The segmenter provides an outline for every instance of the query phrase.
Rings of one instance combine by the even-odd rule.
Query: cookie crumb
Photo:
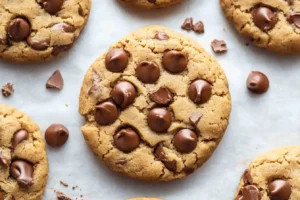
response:
[[[228,48],[227,47],[227,43],[226,45],[225,41],[221,40],[216,40],[216,39],[212,41],[211,46],[214,52],[217,53],[222,53],[227,52]]]
[[[57,192],[56,195],[57,195],[57,199],[60,200],[73,200],[67,196],[63,193],[61,192]]]
[[[67,182],[60,181],[60,184],[66,187],[70,186],[66,183]]]
[[[9,83],[5,84],[2,88],[2,94],[4,97],[8,97],[12,95],[14,92],[13,84]]]
[[[48,80],[46,84],[46,88],[51,88],[60,90],[62,89],[64,85],[64,81],[62,77],[61,72],[58,70],[56,70],[51,76]]]
[[[181,26],[182,29],[187,30],[192,30],[193,28],[193,18],[189,17],[191,18],[186,18],[184,22]]]

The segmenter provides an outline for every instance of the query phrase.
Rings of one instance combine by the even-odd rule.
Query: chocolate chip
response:
[[[156,3],[156,0],[146,0],[150,3]]]
[[[4,200],[4,196],[2,192],[0,192],[0,200]]]
[[[126,52],[122,49],[111,49],[107,54],[105,58],[105,63],[106,67],[109,71],[117,73],[118,72],[123,72],[127,66],[129,61],[129,58]]]
[[[2,94],[4,97],[8,97],[12,95],[14,92],[13,84],[9,83],[5,84],[2,88]]]
[[[183,170],[187,175],[191,174],[196,170],[193,168],[189,167],[185,166]]]
[[[63,193],[61,192],[57,192],[56,195],[58,200],[71,200],[73,199],[67,196]]]
[[[53,124],[49,127],[48,127],[45,133],[45,137],[47,144],[53,147],[60,147],[64,145],[67,141],[69,137],[69,132],[67,128],[64,125],[60,124]]]
[[[54,24],[51,28],[52,29],[59,31],[68,33],[72,33],[76,30],[74,26],[67,23],[63,23],[65,22],[61,23]]]
[[[162,145],[158,145],[156,149],[155,150],[154,154],[157,159],[163,162],[163,163],[168,170],[175,172],[177,169],[177,162],[175,160],[171,161],[167,158]]]
[[[254,185],[247,185],[249,186],[245,186],[242,190],[241,193],[242,194],[238,196],[237,200],[261,200],[261,195],[259,189]]]
[[[292,24],[293,24],[298,28],[300,28],[300,13],[298,12],[291,12],[288,18],[288,21]]]
[[[227,52],[228,48],[227,50],[227,46],[225,42],[226,41],[220,40],[216,40],[216,39],[212,41],[211,46],[214,52],[217,53],[222,53]]]
[[[195,103],[198,104],[202,104],[208,101],[210,98],[212,94],[212,88],[210,84],[207,81],[203,80],[195,80],[190,86],[188,90],[188,94],[190,99]]]
[[[197,125],[202,117],[203,115],[200,113],[195,113],[191,115],[189,119],[190,122],[192,126],[197,127]]]
[[[129,82],[125,81],[121,81],[115,85],[111,93],[112,98],[116,104],[120,106],[123,109],[127,108],[127,107],[133,103],[136,97],[136,90],[134,86]]]
[[[193,27],[193,31],[197,33],[204,33],[204,25],[202,21],[200,21],[196,23]]]
[[[65,0],[44,0],[43,5],[44,9],[50,14],[54,15],[55,14],[59,11],[60,11],[63,5],[64,1]]]
[[[52,53],[50,53],[54,56],[58,56],[59,54],[68,50],[71,48],[72,48],[73,44],[72,42],[71,44],[63,45],[54,46],[52,50]]]
[[[117,107],[114,103],[107,101],[108,102],[104,102],[96,106],[95,116],[95,121],[100,125],[108,125],[114,123],[117,119],[119,115],[119,112]]]
[[[250,170],[247,169],[247,171],[246,169],[242,177],[244,182],[244,184],[247,184],[245,185],[249,184],[253,184],[253,180],[251,175]]]
[[[46,88],[50,88],[57,89],[61,90],[62,89],[64,85],[64,81],[61,74],[59,70],[56,70],[51,76],[48,80],[46,84]]]
[[[252,92],[257,94],[261,94],[266,92],[269,88],[269,81],[268,77],[264,74],[260,72],[256,71],[254,71],[250,73],[247,80],[247,88]]]
[[[167,109],[163,108],[154,108],[149,112],[147,122],[148,122],[148,126],[154,131],[159,132],[165,132],[168,130],[172,123],[172,118],[171,114]]]
[[[187,67],[187,60],[184,54],[180,52],[175,50],[172,50],[165,53],[162,59],[162,63],[164,68],[171,73],[175,74],[178,73],[183,72]]]
[[[29,164],[28,162],[20,160],[17,160],[13,162],[10,167],[10,171],[11,175],[15,178],[20,186],[25,187],[31,186],[33,183],[33,169],[34,171],[32,164]]]
[[[276,24],[278,20],[277,15],[278,14],[271,9],[271,8],[263,6],[260,6],[252,12],[253,20],[255,25],[263,31],[268,31],[272,29]]]
[[[27,39],[27,43],[31,48],[35,50],[40,51],[46,50],[49,46],[50,44],[50,40],[48,39],[41,39],[43,40],[36,39],[33,37],[28,37]]]
[[[23,141],[28,139],[29,137],[29,135],[27,131],[25,130],[20,130],[16,132],[13,137],[12,142],[12,149],[14,150],[17,146],[19,144]]]
[[[187,30],[192,30],[193,28],[193,18],[186,18],[184,22],[181,26],[182,29]]]
[[[118,133],[114,135],[114,143],[117,148],[122,151],[126,153],[128,153],[132,151],[138,147],[140,143],[140,138],[138,134],[132,129],[131,128],[127,128],[125,129],[121,129]]]
[[[149,96],[151,100],[152,101],[158,104],[162,105],[166,105],[170,104],[173,100],[173,95],[170,91],[170,90],[165,87],[162,87],[156,91],[149,94]]]
[[[4,166],[8,166],[8,162],[4,155],[0,152],[0,165]]]
[[[287,182],[284,180],[275,180],[268,184],[269,195],[271,199],[272,200],[288,200],[290,198],[291,192],[291,185]]]
[[[198,142],[198,140],[197,136],[195,132],[189,129],[182,129],[175,135],[174,140],[174,145],[179,152],[185,153],[189,153],[193,151],[196,147]]]
[[[144,61],[138,65],[136,69],[137,78],[144,83],[154,83],[159,79],[160,75],[160,68],[155,63],[147,61]]]
[[[155,34],[154,39],[163,40],[168,40],[169,38],[169,37],[166,33],[162,32],[158,32],[160,33],[156,33],[156,36]]]
[[[18,42],[19,41],[25,40],[30,34],[31,30],[31,27],[28,21],[24,19],[19,17],[14,19],[8,24],[7,29],[8,36],[13,40]]]

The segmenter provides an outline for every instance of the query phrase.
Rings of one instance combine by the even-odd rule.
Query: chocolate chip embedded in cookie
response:
[[[130,6],[142,9],[152,9],[168,7],[170,6],[184,1],[185,0],[141,0],[137,1],[127,0],[119,0],[126,4],[130,5]]]
[[[215,60],[209,55],[194,41],[163,27],[157,26],[149,26],[134,32],[115,44],[91,66],[86,75],[82,87],[80,97],[80,113],[86,118],[86,123],[82,128],[83,134],[92,151],[112,169],[134,178],[145,180],[169,181],[186,177],[202,165],[211,155],[223,136],[228,124],[231,107],[231,103],[226,76]]]

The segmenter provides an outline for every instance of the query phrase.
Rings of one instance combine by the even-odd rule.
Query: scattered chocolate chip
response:
[[[200,21],[196,23],[193,27],[193,31],[197,33],[204,33],[204,25],[202,21]]]
[[[186,18],[184,22],[181,26],[182,29],[187,30],[192,30],[193,28],[193,18]]]
[[[117,119],[119,115],[119,112],[117,107],[114,103],[107,101],[108,102],[104,102],[96,106],[95,116],[95,121],[100,125],[109,125],[115,122]]]
[[[175,50],[170,50],[172,51],[165,52],[163,57],[162,60],[163,67],[169,72],[174,74],[183,72],[187,67],[188,63],[187,59],[184,54],[180,52]]]
[[[185,153],[189,153],[193,151],[196,147],[198,142],[198,140],[197,136],[195,132],[189,129],[182,129],[175,135],[174,140],[174,145],[179,152]]]
[[[118,72],[123,72],[127,66],[129,61],[129,58],[126,52],[122,49],[111,49],[107,54],[105,58],[105,63],[106,67],[109,71],[117,73]]]
[[[135,88],[133,84],[129,82],[125,81],[119,81],[113,88],[111,94],[112,98],[116,104],[120,106],[123,109],[127,108],[127,107],[133,103],[136,97],[137,93]]]
[[[66,187],[70,186],[66,183],[67,182],[60,181],[60,184]]]
[[[237,200],[261,200],[261,195],[259,189],[254,185],[247,185],[249,186],[245,186],[242,190],[241,193],[238,197]]]
[[[40,39],[35,39],[35,38],[30,36],[30,37],[27,38],[27,43],[31,48],[35,50],[40,51],[46,50],[49,46],[50,44],[50,40],[48,39],[38,40]]]
[[[171,114],[167,109],[163,108],[154,108],[149,112],[147,122],[148,122],[148,126],[152,129],[151,130],[158,132],[165,132],[168,130],[172,123],[172,118]]]
[[[13,137],[12,142],[12,149],[14,150],[17,146],[19,144],[23,141],[28,139],[29,137],[29,135],[27,131],[25,130],[20,130],[16,132]]]
[[[157,159],[161,161],[162,161],[162,162],[168,170],[175,172],[177,169],[177,162],[175,160],[171,161],[167,158],[162,145],[158,145],[156,149],[155,150],[154,154]]]
[[[247,169],[247,171],[246,169],[242,177],[244,182],[244,184],[247,184],[245,185],[249,184],[247,185],[252,184],[253,184],[253,180],[251,175],[250,170]]]
[[[50,14],[54,15],[55,14],[59,11],[60,11],[63,5],[64,1],[65,0],[42,0],[44,1],[43,4],[44,9]]]
[[[12,95],[14,92],[13,84],[9,83],[5,84],[2,88],[2,94],[4,97],[8,97]]]
[[[7,31],[9,38],[13,40],[18,42],[19,41],[25,40],[30,34],[31,30],[31,27],[28,21],[22,18],[19,17],[14,19],[8,24],[7,29]]]
[[[61,192],[57,192],[56,195],[57,195],[57,199],[60,200],[73,200]]]
[[[140,138],[136,131],[130,128],[125,128],[127,129],[122,129],[117,133],[114,136],[114,143],[117,148],[122,151],[126,153],[128,153],[132,151],[138,147],[140,143]]]
[[[13,162],[10,167],[10,171],[11,175],[15,178],[20,186],[25,187],[31,186],[33,183],[33,169],[34,171],[32,164],[29,164],[28,162],[20,160],[17,160]]]
[[[60,23],[54,24],[51,28],[51,29],[59,31],[68,33],[72,33],[76,30],[74,26],[67,23],[66,23],[62,22],[64,23]]]
[[[67,141],[69,137],[69,132],[67,128],[64,125],[60,124],[53,124],[49,127],[48,127],[45,133],[45,137],[47,144],[53,147],[60,147],[64,145]]]
[[[169,38],[169,37],[166,33],[162,32],[158,32],[160,33],[156,33],[156,36],[155,34],[154,39],[163,40],[168,40]]]
[[[152,101],[160,105],[166,105],[170,104],[173,100],[173,95],[170,91],[170,90],[165,87],[162,87],[156,91],[149,94],[149,96],[151,100]]]
[[[254,71],[250,73],[247,80],[247,88],[252,92],[258,94],[266,93],[269,88],[269,80],[267,76],[261,72],[255,71]]]
[[[117,165],[124,165],[128,162],[127,161],[124,157],[124,159],[120,159],[114,163]]]
[[[216,39],[212,41],[211,46],[214,52],[217,53],[222,53],[227,52],[228,48],[227,50],[227,46],[225,42],[226,41],[220,40],[216,40]]]
[[[197,127],[197,125],[199,122],[203,115],[204,114],[199,113],[195,113],[191,115],[189,119],[190,122],[192,126]]]
[[[51,76],[48,80],[46,84],[46,88],[51,88],[60,90],[62,89],[64,85],[64,81],[62,77],[61,72],[58,70],[56,70]]]
[[[288,21],[292,24],[293,24],[298,28],[300,28],[300,13],[298,12],[291,12],[289,16],[288,17]]]
[[[291,185],[287,182],[284,180],[275,180],[268,184],[269,195],[271,199],[272,200],[288,200],[290,198],[291,192]]]
[[[160,69],[157,65],[156,63],[151,62],[147,61],[143,61],[137,66],[136,70],[137,78],[144,83],[154,83],[159,79],[160,75]]]
[[[68,50],[71,48],[72,48],[73,44],[72,42],[71,44],[63,45],[54,46],[52,50],[52,53],[50,53],[54,56],[58,56],[59,54]]]
[[[0,165],[4,166],[8,166],[8,162],[4,155],[0,152]]]
[[[276,24],[278,20],[277,15],[278,14],[271,9],[271,8],[263,6],[260,6],[252,12],[253,20],[255,25],[263,31],[268,31],[272,29]]]
[[[198,104],[202,104],[208,101],[210,98],[212,94],[212,87],[207,81],[203,80],[195,80],[190,86],[188,90],[188,94],[190,99],[195,103]]]

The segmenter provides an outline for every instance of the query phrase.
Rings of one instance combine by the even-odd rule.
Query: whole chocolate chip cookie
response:
[[[260,0],[220,0],[221,5],[227,18],[231,21],[237,30],[244,35],[251,38],[255,44],[259,46],[280,54],[296,54],[300,53],[300,6],[299,1],[289,0],[270,0],[266,1]]]
[[[5,105],[0,105],[0,200],[41,200],[46,185],[48,174],[48,164],[44,141],[40,129],[28,116],[12,107]]]
[[[40,62],[50,60],[62,54],[73,46],[73,44],[80,34],[87,21],[91,4],[91,0],[0,0],[0,13],[1,17],[0,28],[0,58],[15,62]]]
[[[300,189],[299,184],[300,178],[299,174],[300,168],[300,146],[293,146],[291,147],[286,147],[277,149],[263,154],[258,157],[252,162],[248,168],[244,173],[241,179],[239,187],[234,199],[237,200],[300,200]]]
[[[197,42],[163,27],[157,26],[149,26],[132,33],[115,44],[94,63],[88,71],[83,82],[80,98],[80,113],[86,117],[87,122],[82,128],[85,139],[95,154],[114,170],[135,178],[147,180],[169,181],[185,177],[203,164],[211,155],[222,138],[228,124],[231,107],[231,101],[226,76],[216,61],[199,46]]]
[[[120,0],[123,2],[131,6],[145,9],[149,9],[162,8],[170,6],[184,1],[185,0]]]

